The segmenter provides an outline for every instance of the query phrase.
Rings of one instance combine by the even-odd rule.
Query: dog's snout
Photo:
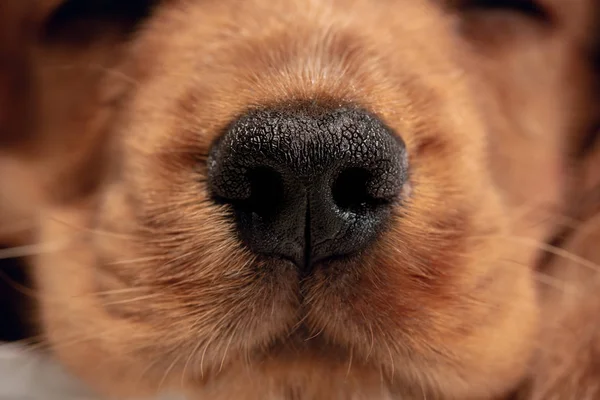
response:
[[[287,258],[302,268],[308,268],[317,262],[360,252],[376,238],[383,228],[407,178],[407,159],[404,143],[376,117],[361,109],[349,107],[330,109],[310,105],[252,111],[235,121],[213,147],[209,159],[209,188],[216,201],[232,205],[240,238],[254,253]]]

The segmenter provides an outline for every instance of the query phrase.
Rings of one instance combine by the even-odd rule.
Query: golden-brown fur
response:
[[[59,248],[34,256],[31,262],[40,296],[42,330],[54,356],[101,392],[116,396],[138,395],[182,387],[199,399],[385,399],[408,398],[491,399],[509,395],[538,363],[552,364],[535,353],[548,329],[555,349],[566,333],[552,330],[534,268],[540,246],[560,225],[553,217],[564,210],[569,181],[567,132],[578,131],[588,118],[587,66],[578,52],[580,36],[570,25],[586,4],[562,10],[560,5],[544,4],[549,15],[539,18],[425,0],[235,1],[163,1],[132,37],[116,26],[78,42],[59,35],[42,36],[34,53],[34,81],[38,90],[39,124],[34,142],[35,157],[19,155],[13,180],[1,183],[16,204],[39,215],[38,243]],[[232,120],[249,109],[299,100],[325,104],[352,103],[370,109],[405,140],[410,160],[410,196],[376,246],[355,261],[334,262],[301,281],[293,270],[253,256],[236,239],[225,208],[212,203],[206,189],[206,157],[211,144]]]
[[[566,250],[570,256],[566,261],[555,261],[550,268],[550,274],[559,284],[555,287],[548,289],[544,296],[544,301],[547,305],[545,311],[543,329],[545,333],[539,354],[534,364],[536,373],[531,384],[531,398],[537,400],[553,398],[562,399],[597,399],[600,395],[600,388],[598,378],[600,374],[600,330],[597,323],[600,306],[598,291],[600,287],[600,275],[598,271],[600,232],[600,214],[596,214],[581,226],[577,233],[568,243]]]

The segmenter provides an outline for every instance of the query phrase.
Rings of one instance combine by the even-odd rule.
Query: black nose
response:
[[[253,111],[236,120],[213,147],[209,159],[209,188],[216,201],[232,205],[240,238],[256,253],[287,258],[303,269],[325,259],[356,254],[374,241],[383,228],[407,178],[407,158],[404,143],[378,119],[364,110],[350,107],[330,109],[306,105],[284,108]]]

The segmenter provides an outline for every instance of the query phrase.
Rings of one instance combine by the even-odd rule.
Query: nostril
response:
[[[368,169],[352,167],[344,170],[340,173],[334,181],[332,188],[332,195],[334,203],[342,210],[356,212],[365,211],[386,203],[386,200],[377,198],[369,193],[369,187],[374,175]]]
[[[329,258],[354,254],[362,250],[377,238],[391,217],[397,200],[401,200],[402,188],[407,179],[408,161],[404,141],[374,115],[355,107],[330,108],[311,103],[250,111],[229,125],[226,132],[212,145],[207,162],[208,166],[207,189],[212,199],[218,204],[225,204],[234,223],[240,241],[256,254],[283,257],[304,268]]]
[[[253,212],[261,216],[266,216],[276,214],[283,203],[284,197],[284,186],[283,179],[280,173],[271,167],[265,166],[259,166],[251,169],[246,173],[246,177],[250,186],[250,197],[240,203],[240,207],[244,209],[248,212]]]

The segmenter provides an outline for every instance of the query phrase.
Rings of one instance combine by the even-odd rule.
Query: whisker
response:
[[[139,387],[142,385],[145,378],[144,377],[149,371],[162,361],[162,357],[155,357],[152,361],[148,363],[146,367],[142,370],[137,378],[137,381],[135,385]]]
[[[28,348],[35,345],[40,343],[41,342],[45,339],[45,335],[41,334],[37,335],[32,335],[25,338],[19,340],[11,341],[10,343],[27,348]]]
[[[562,292],[566,292],[569,291],[575,287],[573,284],[569,284],[563,280],[562,280],[551,275],[540,271],[533,271],[533,279],[541,283],[558,290]],[[521,263],[515,260],[509,259],[502,259],[501,261],[510,266],[529,269],[530,266]]]
[[[218,371],[219,374],[223,369],[227,355],[228,351],[233,340],[233,339],[236,329],[230,328],[227,333],[227,336],[229,336],[229,340],[228,340],[224,350],[220,365]]]
[[[353,358],[354,346],[351,345],[350,348],[349,360],[348,367],[346,373],[345,379],[347,380],[350,375],[351,371],[352,364]]]
[[[304,315],[299,319],[297,323],[292,326],[287,333],[287,336],[285,337],[289,338],[296,332],[309,317],[308,313],[304,313]]]
[[[564,281],[546,274],[539,273],[535,273],[533,276],[535,280],[541,283],[558,290],[562,292],[572,292],[576,285],[568,284]]]
[[[307,342],[314,339],[320,335],[321,335],[325,328],[324,324],[323,324],[322,328],[318,331],[309,337],[305,338],[304,341]]]
[[[162,378],[159,382],[158,387],[159,391],[161,390],[169,374],[175,366],[183,354],[178,355],[180,356],[175,357],[163,374]]]
[[[97,331],[93,333],[87,334],[78,334],[72,338],[67,338],[59,343],[50,343],[45,341],[28,347],[25,349],[33,352],[38,351],[64,349],[74,345],[80,344],[93,339],[99,339],[106,335],[113,333],[120,329],[117,327],[113,327],[102,331]]]
[[[103,291],[96,291],[87,293],[87,294],[92,295],[103,295],[122,294],[133,293],[141,291],[149,291],[153,289],[152,287],[146,286],[135,286],[133,287],[107,290]]]
[[[382,340],[386,347],[388,351],[390,361],[391,371],[391,373],[390,378],[393,383],[393,378],[395,374],[395,367],[393,354],[388,342],[385,338],[386,336],[384,333],[382,328],[378,325],[375,325],[378,329],[383,340]]]
[[[186,385],[184,381],[186,377],[186,373],[188,368],[191,361],[197,354],[200,348],[202,343],[201,341],[197,341],[196,345],[194,347],[187,358],[183,368],[182,371],[180,382],[180,384],[182,388]]]
[[[595,272],[600,272],[600,265],[593,262],[585,258],[572,253],[562,248],[551,245],[547,243],[540,242],[526,237],[510,236],[498,236],[498,238],[512,241],[545,251],[581,266],[589,269]]]
[[[34,289],[25,286],[18,282],[14,280],[5,273],[0,268],[0,278],[10,285],[12,288],[21,294],[34,299],[38,300],[44,298],[43,296],[38,293],[36,293]]]
[[[204,380],[204,362],[207,350],[210,345],[217,335],[222,334],[221,325],[230,318],[232,314],[238,313],[240,309],[247,305],[240,301],[239,303],[232,305],[228,311],[216,322],[214,324],[213,332],[207,341],[202,352],[200,359],[200,370],[201,376]]]
[[[102,302],[103,305],[106,306],[118,305],[129,304],[146,300],[160,298],[162,294],[156,293],[152,294],[146,295],[140,296],[130,299],[121,300],[108,302]]]
[[[107,231],[95,228],[91,228],[82,226],[78,226],[65,221],[53,216],[47,216],[46,218],[50,220],[77,231],[94,234],[98,234],[115,238],[130,241],[140,240],[135,236]]]
[[[122,71],[115,68],[111,68],[100,64],[93,64],[91,63],[86,65],[54,65],[46,66],[45,69],[64,70],[74,70],[78,69],[85,70],[94,70],[104,72],[115,77],[121,78],[122,80],[135,86],[139,87],[140,83],[132,77],[126,74]]]
[[[44,300],[50,302],[58,302],[60,301],[48,295],[43,294],[34,288],[28,287],[12,279],[0,269],[0,279],[2,279],[10,285],[16,291],[26,296],[39,301]],[[145,287],[139,286],[137,287],[124,288],[101,291],[94,291],[70,297],[70,299],[80,299],[88,297],[117,294],[123,294],[141,292],[146,292],[152,289],[151,287]],[[159,297],[159,294],[155,293],[151,297]],[[119,304],[119,302],[105,304],[107,305]],[[133,299],[131,301],[135,301],[138,299]],[[150,295],[144,297],[150,297]],[[126,304],[126,301],[122,302]]]
[[[369,350],[365,358],[367,360],[368,360],[372,352],[374,345],[375,339],[374,337],[374,333],[372,325],[370,322],[366,317],[362,309],[360,309],[360,312],[363,318],[363,323],[366,323],[369,329],[370,333],[370,339],[371,337]]]
[[[49,253],[56,252],[62,249],[70,240],[65,240],[63,241],[58,241],[38,244],[34,244],[12,247],[0,249],[0,260],[14,258],[18,258],[31,256],[45,253]]]
[[[155,261],[160,261],[162,257],[154,256],[150,256],[148,257],[143,257],[131,259],[120,260],[107,262],[106,265],[114,266],[119,265],[125,265],[139,263],[143,263]]]

